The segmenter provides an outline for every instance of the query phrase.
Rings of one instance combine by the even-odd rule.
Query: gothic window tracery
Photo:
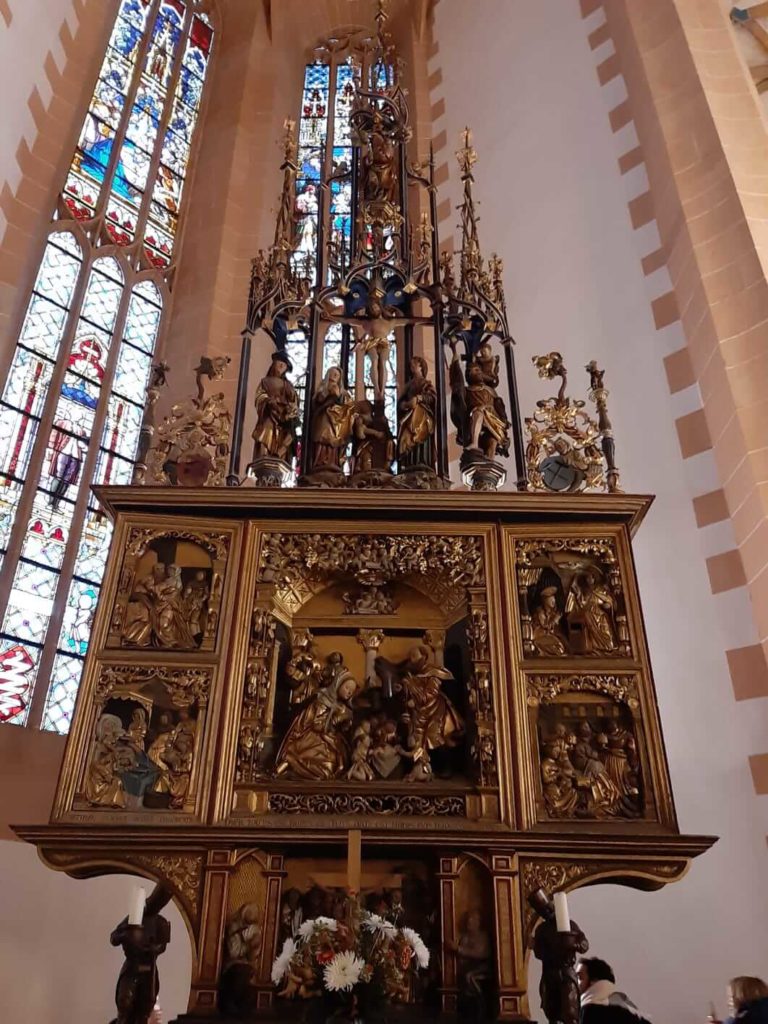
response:
[[[90,484],[130,484],[142,420],[144,395],[169,293],[170,272],[176,262],[179,222],[189,171],[191,147],[215,36],[205,0],[122,0],[60,198],[0,403],[0,557],[4,572],[0,592],[0,721],[67,733],[112,533],[90,492]]]
[[[326,283],[331,281],[330,260],[345,271],[351,265],[355,227],[352,197],[355,154],[351,117],[355,96],[363,81],[370,89],[382,89],[392,84],[393,68],[386,64],[369,62],[365,47],[358,52],[349,46],[339,51],[330,47],[317,60],[306,67],[299,125],[298,173],[296,183],[295,214],[297,248],[292,257],[295,267],[314,284],[318,283],[319,268],[325,255]],[[356,398],[372,400],[373,390],[369,367],[363,372],[357,356],[354,333],[351,327],[332,324],[327,331],[319,371],[322,378],[332,366],[340,366],[344,372],[346,386]],[[308,358],[306,338],[296,331],[286,348],[295,367],[289,378],[298,392],[303,411]],[[397,347],[392,343],[388,359],[388,386],[385,398],[385,412],[393,433],[397,434]],[[325,237],[326,255],[319,251]],[[359,395],[355,384],[359,375],[360,379]]]

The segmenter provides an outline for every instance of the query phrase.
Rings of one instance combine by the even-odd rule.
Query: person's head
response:
[[[731,979],[728,986],[728,996],[730,1007],[734,1012],[738,1012],[758,1000],[768,997],[768,985],[759,978],[748,976],[739,976]]]
[[[350,700],[354,697],[357,687],[356,680],[350,675],[346,675],[338,684],[337,694],[340,699],[346,701]]]
[[[612,967],[605,961],[596,957],[587,957],[579,960],[576,966],[576,975],[580,993],[584,993],[590,986],[599,981],[607,981],[615,984],[615,977]]]
[[[410,361],[410,368],[412,376],[426,378],[428,371],[428,367],[425,359],[420,356],[413,356]]]

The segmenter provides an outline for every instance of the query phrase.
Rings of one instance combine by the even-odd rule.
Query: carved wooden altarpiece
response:
[[[345,884],[349,830],[362,832],[361,892],[375,899],[399,890],[413,923],[429,930],[439,964],[438,997],[446,1015],[456,1010],[458,993],[454,945],[466,912],[480,907],[493,935],[499,1018],[527,1020],[526,963],[533,922],[526,897],[540,886],[550,891],[609,881],[650,890],[680,878],[711,840],[678,834],[629,541],[651,502],[641,496],[310,491],[282,491],[114,488],[99,494],[117,529],[51,825],[19,829],[50,865],[79,878],[122,870],[160,881],[170,889],[189,929],[194,964],[189,1020],[216,1018],[228,965],[228,940],[247,906],[258,924],[253,964],[254,1015],[287,1012],[270,983],[270,964],[292,914],[328,910]],[[424,766],[413,758],[405,715],[418,716],[407,687],[436,668],[454,728],[450,745],[437,739]],[[351,695],[339,684],[344,725],[320,748],[297,724],[335,675],[354,679]],[[198,587],[196,624],[173,622],[176,605],[156,599],[145,581],[159,577],[161,593],[169,565],[180,568],[183,595]]]
[[[419,931],[431,952],[430,968],[407,995],[404,1014],[465,1017],[466,976],[458,949],[468,918],[485,931],[482,993],[487,1017],[528,1021],[527,964],[534,923],[528,895],[609,881],[652,890],[679,879],[712,839],[679,835],[630,547],[651,499],[621,494],[602,369],[587,366],[595,418],[566,393],[566,372],[560,352],[534,358],[540,377],[562,381],[557,397],[539,402],[523,436],[500,258],[481,256],[473,189],[476,155],[468,129],[457,153],[463,188],[457,258],[439,248],[434,159],[418,160],[399,64],[386,30],[386,4],[379,0],[374,32],[334,37],[308,65],[301,124],[287,123],[275,244],[255,257],[231,438],[221,395],[204,398],[202,378],[217,380],[228,360],[203,358],[197,370],[198,395],[157,429],[148,421],[136,480],[170,484],[100,489],[98,497],[115,524],[114,537],[50,825],[17,828],[50,866],[79,878],[119,871],[155,879],[171,892],[190,933],[193,973],[187,1022],[301,1018],[304,1001],[280,999],[269,975],[276,951],[309,917],[337,917],[348,884],[370,909]],[[448,415],[456,429],[463,492],[451,490]],[[240,475],[248,405],[252,406],[253,459]],[[250,345],[261,335],[259,379],[249,378]],[[516,491],[500,493],[511,452]],[[329,105],[329,81],[340,88]]]

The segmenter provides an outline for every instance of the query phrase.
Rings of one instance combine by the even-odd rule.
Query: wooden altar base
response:
[[[652,891],[681,878],[713,838],[678,834],[630,541],[651,503],[644,496],[502,493],[150,488],[100,488],[97,496],[115,522],[114,538],[50,825],[15,828],[50,867],[80,879],[119,872],[148,878],[168,889],[185,922],[192,948],[192,982],[188,1011],[175,1024],[219,1022],[220,988],[229,960],[230,929],[241,927],[246,908],[258,923],[259,941],[230,962],[250,964],[257,1013],[238,1024],[290,1019],[270,980],[271,966],[285,933],[284,913],[297,895],[304,919],[338,914],[312,903],[310,895],[339,899],[349,868],[349,836],[362,846],[360,894],[384,902],[407,879],[429,943],[439,969],[430,981],[441,994],[440,1022],[469,1021],[459,1010],[460,965],[456,949],[471,912],[480,912],[493,954],[492,987],[500,1021],[529,1022],[527,963],[536,921],[528,896],[608,882]],[[307,779],[278,768],[278,750],[317,690],[294,706],[287,666],[305,637],[324,670],[339,655],[363,697],[349,712],[350,731],[377,714],[377,653],[397,669],[417,643],[450,684],[464,744],[447,772],[436,757],[432,779],[408,781],[409,767],[366,783],[350,779],[347,763]],[[194,649],[181,629],[179,643],[165,646],[130,627],[153,571],[170,566],[204,594]],[[159,736],[185,741],[173,754],[176,770],[159,778],[146,759]],[[144,774],[111,767],[112,747],[125,735],[141,755]],[[350,608],[359,589],[372,582],[389,589],[390,608]],[[393,1011],[391,1024],[420,1024],[428,1017],[421,1007],[410,1017]],[[386,714],[407,722],[405,703]]]

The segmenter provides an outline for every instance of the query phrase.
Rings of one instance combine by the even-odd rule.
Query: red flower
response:
[[[334,958],[334,954],[333,950],[328,949],[324,950],[320,950],[316,955],[316,959],[319,964],[323,965],[328,963]]]

